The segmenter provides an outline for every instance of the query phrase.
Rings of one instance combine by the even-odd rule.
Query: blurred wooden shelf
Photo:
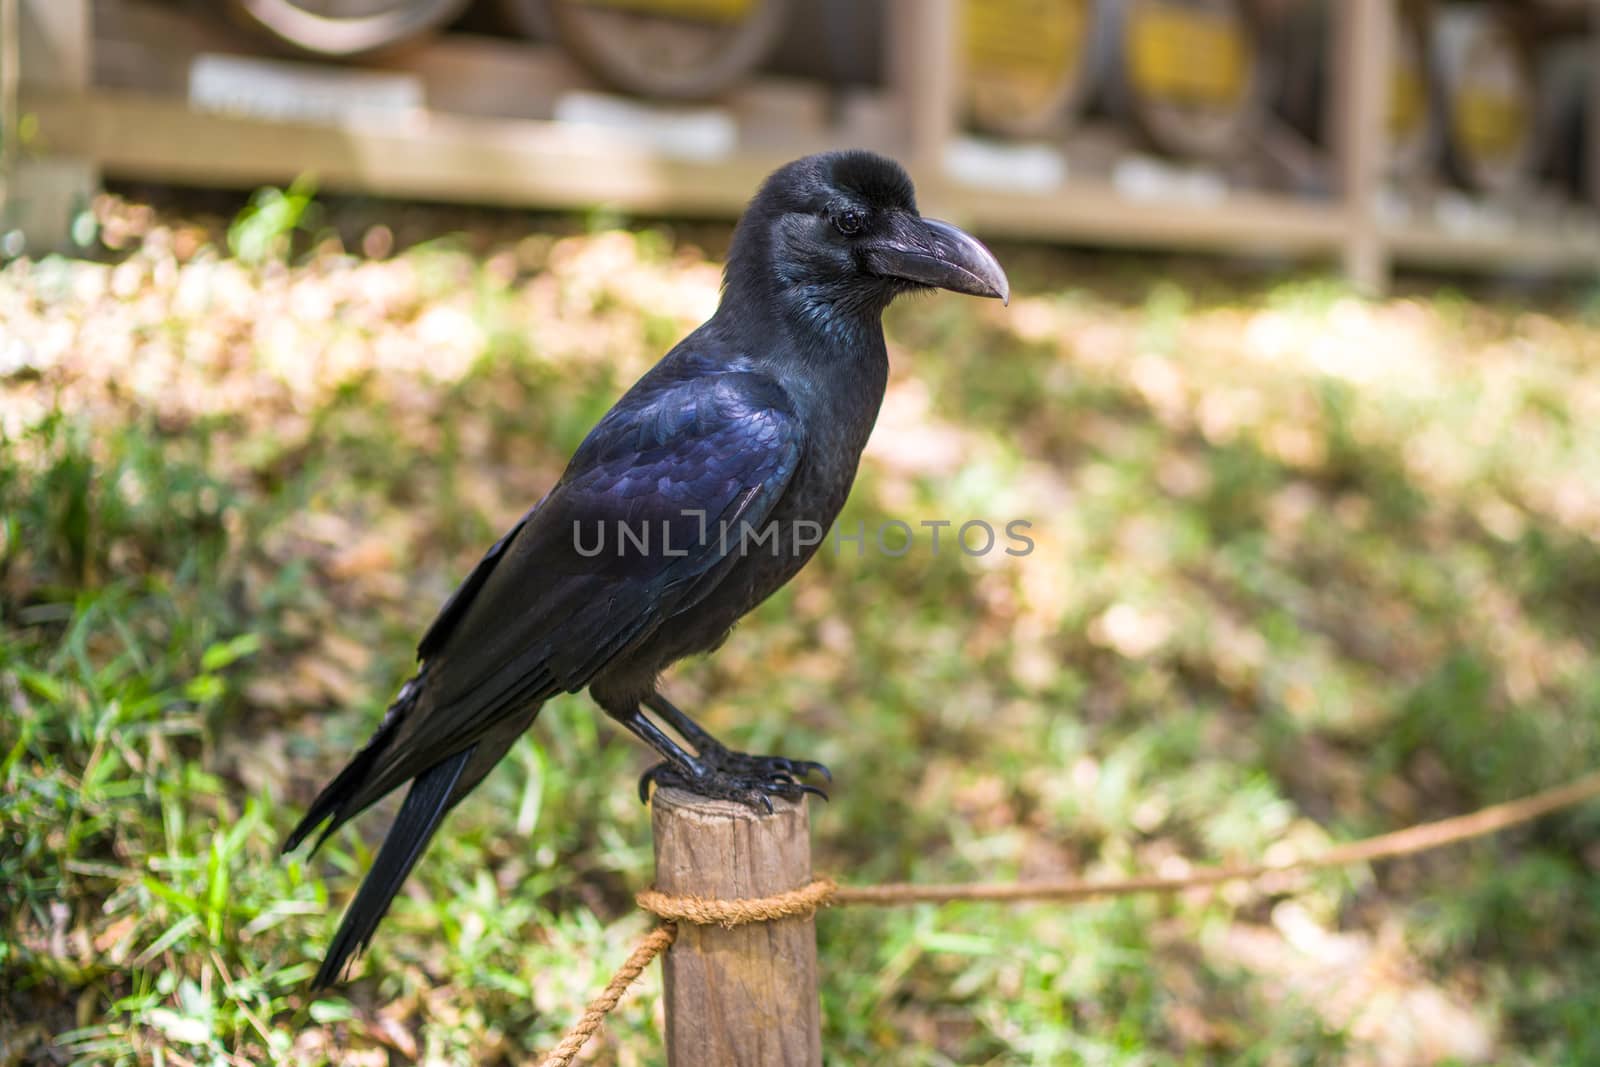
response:
[[[1515,229],[1477,231],[1455,230],[1435,224],[1408,224],[1385,227],[1381,235],[1393,259],[1402,265],[1442,269],[1496,272],[1511,270],[1533,270],[1562,274],[1600,274],[1600,235],[1592,222],[1574,231],[1561,231],[1549,224],[1519,226]]]
[[[16,203],[66,205],[82,194],[56,195],[65,164],[86,189],[97,175],[227,188],[286,183],[309,172],[325,190],[407,198],[561,209],[603,205],[636,214],[732,218],[771,168],[806,152],[865,143],[901,157],[917,178],[924,206],[992,236],[1135,247],[1338,258],[1359,287],[1381,290],[1391,264],[1470,271],[1526,270],[1600,276],[1600,214],[1590,211],[1570,227],[1551,221],[1482,226],[1469,204],[1469,226],[1444,225],[1432,215],[1402,222],[1384,214],[1383,71],[1387,69],[1389,0],[1344,0],[1333,52],[1337,144],[1331,169],[1340,193],[1324,199],[1243,190],[1215,180],[1189,181],[1181,164],[1155,185],[1053,158],[1054,148],[1027,157],[1025,145],[975,146],[958,131],[962,105],[952,59],[958,47],[956,0],[885,0],[889,8],[888,85],[845,94],[812,82],[757,77],[706,108],[660,108],[607,95],[575,65],[548,47],[458,35],[355,68],[285,64],[224,23],[142,0],[21,0],[21,21],[0,31],[21,41],[20,112],[36,116],[38,136],[19,160]],[[1565,0],[1563,10],[1587,13],[1600,63],[1600,0]],[[1600,183],[1600,79],[1595,79],[1595,173]],[[363,93],[379,101],[378,112],[339,109]],[[306,94],[333,99],[326,114],[306,112]],[[222,91],[197,92],[204,72],[222,77]],[[65,234],[67,211],[57,206],[48,225]],[[1044,161],[1031,175],[1013,159]],[[252,100],[260,79],[276,86]]]
[[[1014,238],[1071,240],[1115,246],[1322,255],[1337,252],[1345,229],[1344,211],[1337,203],[1313,201],[1284,195],[1231,192],[1215,201],[1182,197],[1130,196],[1104,181],[1074,180],[1050,192],[1017,193],[956,184],[946,179],[938,186],[937,205],[984,234]]]
[[[430,200],[465,200],[512,206],[587,207],[600,203],[650,214],[723,216],[739,211],[761,178],[791,153],[743,154],[713,161],[672,159],[643,146],[630,148],[623,138],[552,121],[471,118],[422,112],[378,123],[340,125],[210,113],[191,109],[184,99],[126,91],[94,91],[78,96],[23,96],[22,108],[38,116],[39,148],[51,154],[93,158],[109,177],[237,188],[288,182],[303,174],[313,175],[321,189]]]
[[[672,159],[611,132],[551,121],[473,118],[424,111],[386,124],[336,125],[196,112],[182,98],[124,91],[95,91],[79,96],[25,96],[22,108],[38,117],[41,149],[51,154],[94,158],[109,177],[237,187],[286,182],[309,172],[323,189],[436,200],[472,200],[514,206],[585,207],[599,202],[627,211],[652,214],[730,216],[740,211],[756,184],[769,170],[807,147],[741,152],[715,160]],[[935,174],[924,174],[925,201],[994,236],[1075,240],[1130,246],[1273,250],[1318,254],[1336,251],[1345,223],[1337,205],[1312,203],[1286,196],[1230,195],[1220,202],[1128,198],[1106,183],[1076,182],[1051,192],[1019,193],[960,184]]]
[[[39,148],[52,155],[93,158],[110,177],[213,186],[281,185],[309,172],[323,189],[419,199],[578,209],[600,203],[626,211],[652,215],[731,217],[739,212],[761,177],[797,150],[740,151],[718,160],[673,159],[611,132],[551,121],[465,117],[424,111],[384,124],[336,125],[194,111],[182,98],[123,90],[78,95],[25,95],[22,110],[38,116]],[[1104,181],[1075,181],[1054,190],[1023,192],[975,186],[938,174],[923,174],[924,199],[931,208],[995,237],[1077,241],[1115,246],[1325,256],[1338,253],[1350,222],[1342,205],[1279,195],[1231,193],[1214,201],[1128,196]],[[1380,238],[1396,261],[1411,266],[1492,271],[1515,267],[1557,272],[1600,272],[1600,233],[1592,225],[1571,232],[1523,227],[1494,232],[1457,232],[1431,222],[1380,227]]]

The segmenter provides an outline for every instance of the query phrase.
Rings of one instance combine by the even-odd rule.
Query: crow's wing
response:
[[[448,597],[420,641],[417,650],[418,660],[425,660],[437,652],[498,564],[507,547],[520,533],[542,504],[542,499],[498,540],[489,549],[467,577]]]
[[[422,642],[424,664],[417,697],[387,723],[360,786],[336,814],[341,822],[403,782],[470,746],[502,719],[555,692],[580,690],[616,655],[643,640],[690,599],[704,596],[737,557],[741,523],[757,528],[767,519],[799,464],[804,432],[782,388],[764,374],[736,371],[677,379],[648,377],[595,428],[556,487],[487,555],[446,605]],[[619,524],[636,538],[619,545]],[[636,545],[640,535],[650,538],[647,551]]]

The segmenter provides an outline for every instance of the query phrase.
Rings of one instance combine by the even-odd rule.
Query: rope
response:
[[[591,1002],[580,1019],[567,1033],[561,1042],[541,1063],[540,1067],[568,1067],[609,1013],[616,1007],[625,991],[652,961],[672,943],[676,934],[676,925],[664,924],[647,934],[639,943],[599,996]]]
[[[671,896],[652,888],[638,893],[635,900],[641,908],[670,923],[684,921],[697,925],[718,925],[729,929],[744,924],[812,914],[819,908],[835,901],[840,891],[834,880],[822,878],[800,888],[763,898],[735,900],[710,899],[692,896]]]
[[[1239,881],[1257,881],[1270,876],[1352,865],[1373,860],[1413,855],[1489,835],[1600,796],[1599,771],[1557,788],[1476,811],[1328,848],[1319,853],[1282,862],[1233,867],[1202,867],[1178,876],[1145,876],[1116,880],[1045,880],[1014,883],[926,885],[899,883],[841,888],[829,903],[882,906],[963,901],[1059,901],[1155,893],[1169,893]]]
[[[820,908],[832,905],[896,906],[963,901],[1069,901],[1143,894],[1171,893],[1241,881],[1260,881],[1269,877],[1417,854],[1484,837],[1600,796],[1600,771],[1565,785],[1477,811],[1331,847],[1315,854],[1282,862],[1230,867],[1203,867],[1179,876],[1146,876],[1113,880],[1064,879],[991,884],[975,883],[921,885],[904,883],[842,887],[825,876],[797,889],[762,898],[731,900],[669,895],[652,888],[636,895],[638,906],[665,921],[642,939],[617,974],[539,1067],[567,1067],[645,967],[674,941],[677,922],[728,927],[812,914]]]

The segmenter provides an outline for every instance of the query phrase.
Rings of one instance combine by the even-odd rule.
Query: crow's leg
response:
[[[711,767],[701,759],[687,752],[669,737],[635,705],[618,711],[606,706],[606,713],[663,756],[666,760],[658,767],[671,769],[691,780],[703,779],[711,773]],[[640,782],[641,802],[648,799],[647,788],[649,773]]]
[[[719,741],[696,723],[693,719],[674,705],[658,692],[654,692],[644,698],[643,702],[645,706],[654,711],[698,751],[704,753],[710,751],[727,751]]]
[[[802,780],[814,773],[831,782],[831,771],[820,762],[792,759],[780,756],[752,755],[728,749],[657,691],[643,698],[645,706],[655,712],[696,749],[702,761],[715,768],[747,776],[768,777],[783,775]]]
[[[658,692],[644,698],[644,705],[655,712],[696,749],[702,760],[717,769],[768,776],[779,774],[801,779],[814,773],[831,782],[831,771],[819,762],[767,755],[752,755],[729,749]]]
[[[640,776],[639,787],[641,801],[648,801],[650,785],[674,786],[698,795],[739,802],[761,810],[772,811],[770,796],[798,798],[808,793],[823,795],[814,787],[799,783],[787,772],[766,769],[753,765],[725,769],[706,757],[708,752],[727,751],[719,745],[714,749],[705,749],[697,756],[687,753],[642,712],[637,704],[608,706],[602,703],[606,713],[666,758]]]

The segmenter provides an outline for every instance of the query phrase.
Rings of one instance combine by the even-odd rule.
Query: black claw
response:
[[[702,755],[702,761],[712,769],[741,777],[762,779],[781,778],[796,784],[814,773],[829,783],[833,780],[831,773],[825,765],[814,761],[791,759],[779,756],[756,756],[732,751],[719,747],[714,749],[708,748]]]
[[[776,766],[780,761],[783,770],[798,779],[808,777],[812,774],[818,774],[827,781],[832,782],[832,775],[828,768],[823,764],[813,761],[781,759],[773,761]]]
[[[646,804],[650,803],[651,787],[673,786],[695,792],[694,779],[684,773],[671,763],[661,762],[647,769],[640,777],[638,783],[638,793],[641,803]]]
[[[742,803],[758,811],[773,812],[772,796],[798,800],[810,794],[827,801],[827,795],[822,789],[799,780],[814,770],[826,771],[819,764],[776,757],[759,757],[719,750],[709,749],[699,757],[706,770],[698,774],[689,773],[670,763],[659,763],[645,772],[638,781],[641,801],[648,803],[652,783],[657,788],[672,786],[698,795]]]

